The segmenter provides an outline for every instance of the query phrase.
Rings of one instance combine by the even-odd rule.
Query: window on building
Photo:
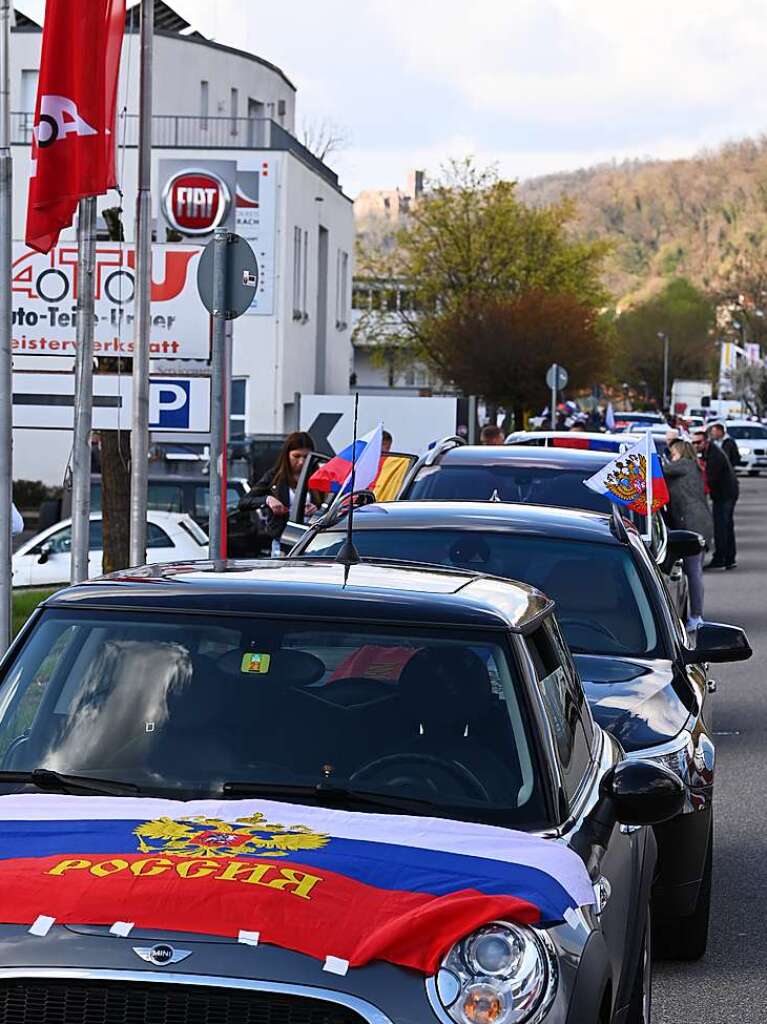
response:
[[[238,135],[239,101],[239,94],[237,88],[231,88],[230,93],[230,106],[231,128],[231,135]]]
[[[244,436],[246,429],[246,406],[247,384],[246,378],[234,378],[231,383],[229,427],[231,437],[239,437]]]
[[[303,255],[302,278],[302,303],[301,308],[303,321],[305,322],[309,319],[307,299],[309,240],[309,235],[308,231],[304,231],[303,238]]]
[[[201,130],[208,130],[209,105],[209,83],[205,80],[201,80],[200,85],[200,126]]]
[[[300,227],[294,227],[293,256],[293,320],[300,320],[302,317],[302,308],[301,304],[302,294],[302,254],[303,232]]]
[[[38,71],[34,69],[21,69],[21,92],[20,99],[21,121],[20,127],[23,135],[23,142],[31,142],[38,81]]]
[[[349,275],[349,253],[339,249],[337,263],[336,302],[336,326],[338,330],[345,330],[348,325],[348,311],[347,307],[348,301]]]

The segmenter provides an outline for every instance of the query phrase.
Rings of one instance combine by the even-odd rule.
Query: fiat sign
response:
[[[226,182],[217,174],[210,170],[199,168],[189,168],[174,173],[166,182],[162,195],[163,210],[170,225],[182,234],[189,236],[208,235],[225,220],[231,206],[231,192]]]

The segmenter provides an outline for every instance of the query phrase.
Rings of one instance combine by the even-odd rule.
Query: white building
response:
[[[353,208],[333,172],[294,137],[296,89],[282,71],[262,58],[206,40],[161,0],[156,0],[152,188],[157,242],[166,241],[167,225],[161,210],[161,163],[171,160],[203,170],[209,161],[228,161],[237,176],[250,174],[261,186],[260,222],[253,235],[237,226],[265,261],[260,274],[266,288],[259,309],[233,322],[233,429],[250,433],[282,433],[297,424],[297,393],[348,393],[351,364],[351,289],[354,230]],[[11,97],[14,170],[14,239],[23,240],[29,175],[29,153],[41,44],[41,28],[18,13],[11,43]],[[137,182],[138,10],[130,10],[122,57],[118,110],[118,170],[121,180],[126,245],[135,241],[133,218]],[[71,435],[26,430],[15,432],[14,478],[41,479],[50,484],[61,483],[71,446]],[[66,370],[72,367],[72,358],[37,355],[14,356],[14,370]],[[112,194],[98,198],[98,211],[119,205],[119,196]],[[73,240],[75,231],[62,233],[62,241]],[[183,240],[204,244],[208,238]]]

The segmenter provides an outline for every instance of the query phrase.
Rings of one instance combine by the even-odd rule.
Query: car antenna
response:
[[[359,395],[358,391],[355,395],[353,426],[352,464],[350,478],[350,504],[347,522],[346,538],[335,559],[336,563],[344,565],[345,569],[344,578],[344,587],[348,581],[349,570],[351,566],[360,563],[360,557],[353,540],[354,495],[357,453],[357,438]]]

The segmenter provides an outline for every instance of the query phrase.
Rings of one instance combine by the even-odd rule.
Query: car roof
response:
[[[229,614],[295,619],[328,619],[341,625],[351,620],[378,623],[406,622],[411,625],[501,629],[525,633],[554,608],[551,600],[531,586],[471,572],[419,566],[397,566],[369,561],[349,566],[327,561],[277,560],[178,563],[129,569],[57,592],[45,602],[45,607],[160,612],[198,612],[210,617]]]
[[[491,466],[513,463],[522,466],[549,466],[553,468],[588,468],[593,466],[594,472],[611,460],[615,453],[580,449],[537,446],[512,445],[474,446],[463,445],[454,447],[442,453],[439,458],[439,464],[452,466],[457,465]]]
[[[371,504],[357,509],[354,514],[354,529],[362,530],[452,529],[491,532],[495,531],[615,544],[621,543],[615,534],[611,515],[589,511],[514,503],[467,501],[416,500]],[[345,516],[326,530],[340,532],[347,530],[347,520]],[[634,524],[626,523],[626,530],[635,530]]]

